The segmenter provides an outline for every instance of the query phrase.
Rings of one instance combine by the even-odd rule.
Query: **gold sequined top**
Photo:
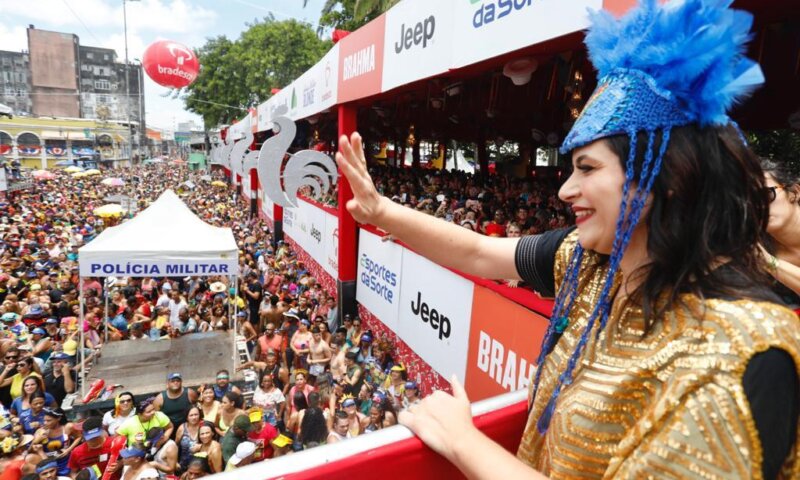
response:
[[[574,382],[561,391],[548,431],[542,437],[535,426],[548,401],[556,383],[578,341],[601,290],[606,270],[596,255],[586,251],[580,271],[580,292],[569,318],[571,322],[545,362],[538,392],[517,454],[520,459],[551,478],[644,478],[709,479],[713,478],[762,479],[762,450],[742,381],[749,358],[773,346],[787,351],[800,366],[800,323],[793,311],[768,302],[705,300],[689,295],[642,339],[644,322],[641,309],[614,304],[606,328],[595,342],[594,331],[574,374]],[[578,238],[575,231],[562,244],[556,256],[555,276],[557,284],[562,281],[568,258]],[[782,478],[800,478],[800,462],[796,462],[797,440],[784,466]]]

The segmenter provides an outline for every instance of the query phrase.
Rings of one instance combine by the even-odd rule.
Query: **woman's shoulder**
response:
[[[684,301],[698,320],[698,327],[704,334],[706,341],[717,343],[730,343],[734,350],[762,351],[770,347],[785,350],[795,358],[800,358],[800,321],[794,311],[778,303],[744,298],[738,299],[722,299],[714,298],[701,300],[691,297],[684,297]]]

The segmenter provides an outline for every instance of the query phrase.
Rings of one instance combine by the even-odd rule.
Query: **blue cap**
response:
[[[310,322],[306,319],[302,319],[301,318],[300,323],[308,327],[309,325],[310,327]]]
[[[47,324],[57,324],[59,323],[58,319],[54,318],[49,318],[44,322]]]
[[[181,374],[177,372],[173,372],[168,375],[168,380],[181,379],[182,381],[182,376]]]
[[[35,334],[42,335],[46,334],[45,330],[39,327],[37,327],[32,330],[32,334]]]
[[[19,315],[13,312],[7,312],[0,317],[0,320],[8,322],[12,321],[16,321],[19,316]]]
[[[363,334],[361,337],[361,341],[366,342],[372,342],[373,340],[372,336],[371,336],[368,334]]]
[[[53,360],[70,360],[71,358],[70,356],[65,353],[61,352],[60,352],[53,353],[50,357]]]
[[[85,440],[91,440],[97,438],[98,438],[102,435],[104,431],[102,427],[92,429],[88,430],[83,430],[83,436]]]
[[[354,399],[350,398],[349,398],[342,402],[342,407],[344,407],[344,408],[356,406],[356,403]]]
[[[146,456],[146,451],[137,448],[132,447],[126,448],[120,451],[120,457],[124,459],[128,458],[137,457],[142,457],[142,458]]]
[[[418,386],[417,382],[413,381],[409,381],[405,383],[405,389],[408,390],[418,390]]]

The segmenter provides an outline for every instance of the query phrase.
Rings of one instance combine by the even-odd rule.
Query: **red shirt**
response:
[[[108,464],[108,460],[111,455],[112,438],[107,436],[101,448],[95,449],[90,449],[86,442],[82,443],[73,450],[70,456],[68,463],[69,468],[74,472],[78,472],[93,465],[97,465],[101,472],[105,470]],[[112,478],[120,478],[122,470],[120,468]]]
[[[260,432],[253,431],[248,434],[248,439],[256,441],[263,440],[263,448],[262,455],[260,460],[264,460],[273,457],[273,449],[271,443],[278,435],[278,432],[276,428],[267,422],[263,422],[263,427]]]

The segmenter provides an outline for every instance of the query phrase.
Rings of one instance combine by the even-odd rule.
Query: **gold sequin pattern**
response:
[[[762,449],[741,380],[751,356],[773,347],[783,349],[793,357],[800,376],[800,322],[794,312],[775,304],[745,300],[734,301],[704,300],[684,294],[679,303],[643,337],[643,316],[640,309],[615,302],[605,330],[597,338],[594,331],[574,374],[572,384],[562,389],[548,432],[542,437],[535,426],[585,326],[600,293],[607,269],[601,257],[586,251],[579,276],[580,293],[571,312],[569,325],[545,362],[540,384],[517,455],[520,459],[551,478],[589,478],[761,479]],[[556,255],[556,282],[562,281],[569,256],[577,241],[577,232],[567,237]],[[797,441],[783,469],[782,478],[800,479],[800,466],[796,460]],[[619,287],[617,277],[612,294]]]

